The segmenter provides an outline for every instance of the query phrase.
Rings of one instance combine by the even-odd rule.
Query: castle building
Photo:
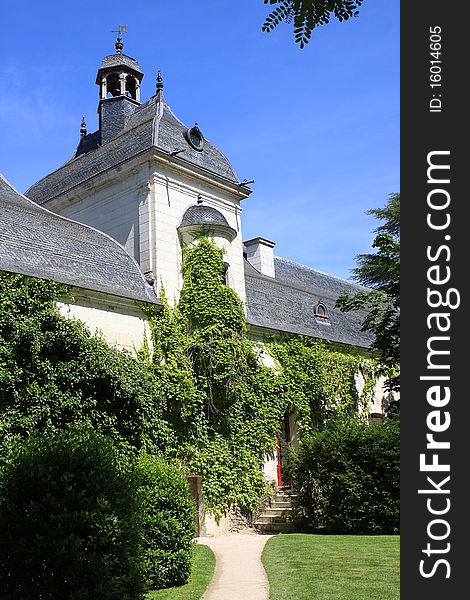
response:
[[[346,349],[368,353],[372,337],[361,330],[363,314],[353,312],[343,313],[334,306],[341,291],[355,292],[362,288],[350,282],[274,255],[274,241],[259,237],[243,241],[242,233],[241,204],[252,194],[247,181],[240,181],[227,157],[207,139],[197,123],[185,125],[175,115],[165,99],[162,75],[157,73],[155,94],[143,103],[139,92],[143,74],[137,61],[123,53],[123,43],[119,34],[114,53],[104,58],[97,72],[99,128],[90,134],[82,120],[79,143],[71,158],[60,167],[30,187],[24,196],[0,178],[0,270],[56,280],[71,286],[75,300],[62,302],[58,308],[68,316],[78,318],[87,323],[92,331],[100,330],[110,343],[132,351],[140,347],[147,332],[146,317],[138,305],[143,302],[159,306],[162,285],[169,300],[177,298],[182,285],[181,252],[182,245],[195,243],[195,234],[203,229],[225,250],[226,281],[238,294],[245,307],[250,335],[259,341],[267,334],[292,333],[327,340]],[[383,412],[379,393],[371,413]]]

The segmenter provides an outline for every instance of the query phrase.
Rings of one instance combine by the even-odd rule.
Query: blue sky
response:
[[[260,30],[269,8],[260,0],[229,0],[171,1],[167,0],[54,2],[30,3],[21,10],[8,3],[2,7],[2,30],[0,36],[0,79],[3,85],[0,107],[0,171],[20,192],[67,160],[78,143],[82,113],[91,132],[97,128],[98,88],[94,81],[103,56],[114,53],[115,30],[120,23],[129,26],[124,38],[124,52],[138,60],[143,70],[142,101],[154,94],[156,70],[161,68],[167,101],[180,119],[189,125],[197,121],[205,137],[217,145],[231,160],[240,179],[254,179],[252,195],[243,203],[243,239],[260,235],[276,241],[276,254],[342,277],[349,277],[357,254],[369,251],[377,221],[365,211],[385,205],[389,193],[399,192],[399,0],[365,0],[359,17],[342,24],[334,22],[315,31],[308,46],[302,50],[295,45],[290,27],[284,25],[268,35]]]

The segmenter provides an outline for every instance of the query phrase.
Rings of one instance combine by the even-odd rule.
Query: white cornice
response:
[[[172,156],[163,151],[154,148],[154,160],[160,164],[164,164],[170,168],[185,174],[197,181],[203,181],[213,187],[218,188],[238,197],[240,201],[247,198],[253,191],[239,184],[217,175],[205,169],[192,164],[176,156]]]
[[[93,195],[109,186],[122,181],[126,181],[131,175],[142,174],[141,181],[131,181],[127,187],[134,189],[141,185],[145,186],[149,183],[148,175],[152,170],[153,165],[162,165],[175,172],[183,174],[197,183],[203,182],[210,187],[220,190],[240,201],[248,197],[253,191],[225,178],[212,173],[205,169],[184,161],[178,157],[174,157],[156,148],[150,148],[112,167],[107,168],[86,180],[72,187],[43,204],[49,209],[56,211]],[[185,185],[176,179],[171,180],[167,177],[161,176],[165,183],[171,182],[180,187]],[[194,192],[196,188],[186,185],[187,190]],[[213,195],[214,200],[221,201],[220,197]],[[228,207],[231,204],[225,201]]]
[[[65,304],[79,304],[94,305],[98,304],[105,305],[113,310],[120,311],[124,309],[137,313],[144,318],[145,314],[140,307],[146,303],[123,297],[116,296],[101,292],[74,287],[69,287],[71,297],[64,297],[59,300],[60,303]],[[157,310],[161,307],[158,305],[154,305]]]

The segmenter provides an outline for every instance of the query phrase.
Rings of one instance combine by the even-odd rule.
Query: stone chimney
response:
[[[276,243],[261,237],[257,237],[250,240],[243,242],[246,250],[246,257],[249,263],[262,274],[274,278],[275,276],[274,253],[273,249]]]

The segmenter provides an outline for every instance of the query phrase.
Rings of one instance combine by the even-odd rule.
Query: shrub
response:
[[[399,419],[390,417],[379,425],[368,425],[353,419],[330,422],[323,431],[317,432],[304,441],[290,469],[298,495],[294,515],[297,524],[306,529],[325,527],[327,532],[346,534],[390,534],[399,532]]]
[[[0,482],[0,576],[1,584],[0,599],[5,600],[45,599],[52,600],[136,600],[142,598],[144,585],[141,540],[141,509],[135,493],[139,485],[139,474],[130,460],[116,451],[109,440],[87,429],[74,428],[67,431],[37,435],[22,444],[4,467]]]
[[[144,538],[145,570],[148,584],[152,590],[185,584],[190,576],[192,543],[195,527],[194,516],[196,507],[190,496],[188,483],[179,466],[166,463],[153,456],[142,454],[139,463],[141,474],[141,485],[144,508]]]
[[[2,413],[0,424],[0,464],[5,448],[17,438],[47,429],[65,429],[69,424],[87,422],[120,444],[124,442],[138,448],[142,446],[163,450],[169,442],[169,429],[163,418],[158,381],[152,377],[146,364],[108,345],[102,338],[92,335],[82,323],[67,319],[58,313],[55,302],[67,292],[63,287],[51,282],[0,272],[0,406]]]

